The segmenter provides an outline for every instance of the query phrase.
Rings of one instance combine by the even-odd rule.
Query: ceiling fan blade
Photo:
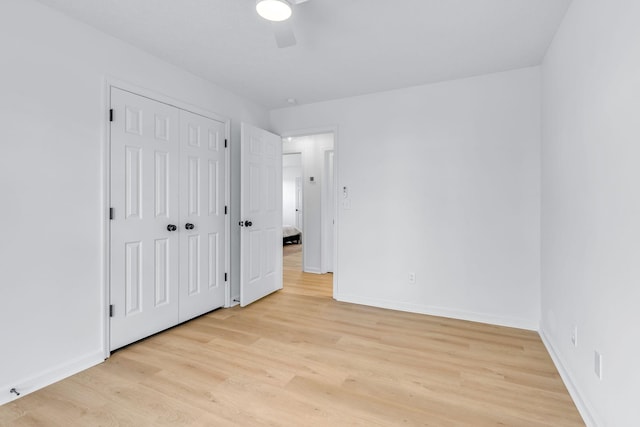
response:
[[[272,22],[272,26],[277,46],[280,48],[284,48],[296,45],[296,39],[290,21],[283,21],[281,22]]]

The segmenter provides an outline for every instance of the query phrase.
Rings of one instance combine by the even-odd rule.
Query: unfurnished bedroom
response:
[[[640,323],[639,196],[640,2],[624,0],[3,0],[0,4],[0,142],[0,218],[4,226],[0,242],[0,426],[418,426],[637,427],[640,423],[637,358],[640,348],[633,326]]]

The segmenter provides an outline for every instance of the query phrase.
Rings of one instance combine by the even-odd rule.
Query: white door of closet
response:
[[[111,193],[110,197],[113,216],[110,225],[110,303],[113,309],[110,325],[110,349],[116,349],[179,323],[178,283],[179,279],[179,154],[180,148],[179,109],[115,88],[110,91],[113,119],[111,126]]]
[[[225,305],[225,246],[226,238],[225,193],[226,160],[225,151],[225,123],[181,110],[180,115],[181,150],[180,154],[181,170],[180,201],[181,208],[180,235],[180,255],[182,259],[180,273],[180,322],[184,321]]]
[[[110,349],[116,349],[217,308],[224,306],[226,297],[225,271],[227,252],[227,224],[225,208],[227,193],[226,123],[199,115],[123,90],[111,88],[113,119],[111,126],[111,146],[110,197],[113,216],[110,225],[110,303],[112,307],[110,326]]]
[[[241,264],[240,303],[243,307],[283,287],[282,276],[282,142],[281,137],[261,129],[242,123],[241,128]]]

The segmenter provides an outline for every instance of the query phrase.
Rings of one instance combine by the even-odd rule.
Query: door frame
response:
[[[335,222],[334,226],[333,253],[333,299],[338,295],[339,279],[338,247],[339,227],[338,191],[339,185],[339,146],[339,129],[337,125],[328,125],[319,127],[298,129],[285,131],[280,134],[282,138],[292,138],[331,133],[333,134],[334,166],[334,175],[333,190],[336,202],[334,205],[334,214]],[[321,208],[321,233],[323,233],[325,218],[325,210]],[[321,265],[324,264],[322,260],[323,254],[321,250]],[[303,242],[303,251],[304,249],[304,240]]]
[[[231,213],[230,196],[230,163],[231,124],[230,119],[215,113],[153,90],[135,85],[107,75],[104,80],[103,91],[103,102],[104,110],[103,114],[102,151],[102,189],[101,206],[102,216],[101,220],[103,225],[101,230],[102,254],[101,306],[103,310],[101,318],[103,335],[101,340],[105,359],[110,358],[110,318],[109,314],[110,294],[110,237],[111,225],[109,215],[110,201],[111,163],[110,155],[111,147],[111,128],[110,121],[111,99],[111,89],[116,88],[202,116],[225,124],[225,138],[228,142],[228,146],[225,150],[225,205],[229,207],[225,219],[225,231],[227,238],[224,246],[225,254],[225,270],[228,274],[228,279],[225,283],[225,307],[230,307],[231,297],[230,287],[231,281],[230,254],[231,233],[230,220]]]

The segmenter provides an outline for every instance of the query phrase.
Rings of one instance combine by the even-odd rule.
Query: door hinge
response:
[[[110,109],[109,114],[109,121],[112,122],[114,121],[114,110],[112,109]]]
[[[228,146],[228,141],[226,138],[224,142],[224,147],[227,148]]]
[[[225,273],[224,276],[224,281],[227,282],[228,280],[228,273]]]
[[[224,214],[227,215],[228,213],[228,208],[225,204],[224,210]]]
[[[112,304],[110,305],[109,306],[109,318],[114,317],[114,305]]]
[[[115,208],[111,207],[109,209],[109,219],[112,220],[113,220],[115,216],[114,209]]]

